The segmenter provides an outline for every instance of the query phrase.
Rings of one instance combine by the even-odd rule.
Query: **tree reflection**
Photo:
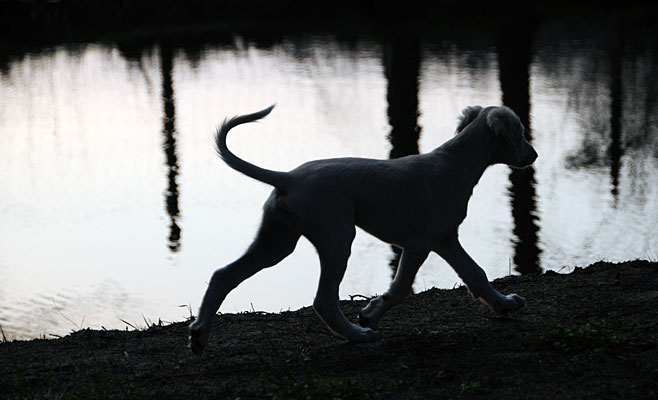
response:
[[[167,177],[167,188],[165,192],[165,206],[170,219],[168,240],[169,242],[168,247],[173,252],[179,251],[180,245],[181,230],[178,224],[180,218],[179,199],[179,193],[177,179],[179,172],[178,159],[176,149],[175,108],[175,102],[172,73],[173,71],[173,51],[171,46],[165,44],[160,47],[160,55],[162,82],[162,97],[164,114],[163,121],[163,134],[164,138],[163,147],[168,168]]]
[[[389,157],[392,159],[420,153],[418,143],[421,129],[417,123],[418,115],[418,86],[420,62],[420,40],[415,32],[404,30],[398,32],[385,43],[383,59],[385,75],[388,83],[387,87],[388,117],[391,128],[389,139],[392,145]],[[402,250],[396,246],[392,246],[393,254],[390,263],[393,278],[397,270]],[[410,203],[408,207],[414,207]]]
[[[619,175],[621,167],[622,148],[621,145],[622,96],[622,66],[621,66],[623,50],[623,40],[620,33],[612,40],[610,52],[611,71],[610,88],[611,101],[610,124],[610,134],[611,138],[610,145],[607,152],[610,159],[611,191],[615,204],[617,203],[619,191]]]
[[[534,35],[535,27],[534,22],[527,20],[522,20],[510,25],[514,29],[502,28],[499,37],[498,55],[499,63],[499,75],[503,100],[503,104],[509,107],[515,111],[526,128],[527,140],[532,141],[530,118],[530,102],[529,82],[531,54],[531,47]],[[541,251],[538,246],[539,219],[536,206],[535,171],[532,166],[522,170],[512,169],[509,176],[511,184],[510,189],[512,214],[514,222],[514,262],[516,271],[524,274],[541,272],[539,257]]]
[[[638,163],[645,157],[639,156],[638,152],[651,152],[658,143],[658,128],[655,116],[657,111],[658,81],[655,77],[658,69],[656,38],[646,36],[645,27],[639,26],[631,28],[620,23],[591,39],[581,51],[584,57],[569,61],[576,63],[580,74],[571,74],[563,84],[569,88],[570,102],[581,126],[582,143],[579,149],[568,156],[566,160],[567,169],[608,169],[610,176],[610,192],[615,207],[620,200],[621,173],[625,162],[630,164],[631,170],[639,168]],[[568,49],[561,57],[567,58],[572,54]],[[647,156],[658,157],[657,152]],[[624,157],[631,154],[635,157]]]

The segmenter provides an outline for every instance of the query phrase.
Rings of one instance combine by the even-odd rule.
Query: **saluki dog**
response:
[[[335,158],[308,162],[288,172],[267,170],[240,159],[227,148],[226,139],[229,130],[241,124],[258,120],[269,114],[274,105],[261,111],[225,120],[216,133],[216,144],[219,155],[230,167],[250,177],[275,187],[264,204],[262,221],[254,241],[241,257],[213,273],[201,304],[197,318],[190,326],[190,349],[199,354],[206,345],[215,315],[227,294],[243,281],[264,268],[273,266],[293,252],[302,234],[315,246],[319,256],[321,271],[313,307],[329,329],[349,342],[370,342],[382,337],[376,325],[386,311],[403,300],[410,292],[415,275],[432,250],[445,259],[461,278],[474,298],[479,299],[500,315],[524,307],[525,299],[515,294],[502,295],[490,284],[485,273],[462,247],[458,239],[458,227],[466,216],[468,202],[474,187],[487,167],[498,162],[517,168],[527,167],[535,161],[537,154],[524,136],[525,130],[517,115],[507,107],[468,107],[462,111],[455,136],[431,152],[390,160],[355,158]],[[359,315],[359,326],[348,321],[339,307],[339,287],[345,272],[355,233],[355,225],[386,242],[403,249],[396,275],[385,293],[372,299]]]

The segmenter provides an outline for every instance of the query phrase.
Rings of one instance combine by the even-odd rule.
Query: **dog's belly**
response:
[[[355,220],[356,225],[368,233],[385,242],[391,244],[404,248],[411,244],[416,244],[420,245],[421,241],[426,246],[433,248],[434,244],[440,242],[442,238],[455,231],[458,225],[452,221],[446,221],[442,224],[437,224],[430,218],[407,218],[396,215],[391,215],[387,216],[385,214],[378,218],[359,218],[358,213]]]
[[[416,207],[410,206],[404,208],[389,206],[385,202],[379,204],[371,204],[366,207],[358,207],[355,213],[355,225],[382,241],[404,248],[411,244],[425,246],[432,248],[446,237],[453,234],[466,216],[466,207],[428,207],[416,203]]]
[[[399,247],[404,248],[409,241],[409,235],[407,235],[397,232],[384,231],[380,229],[373,229],[372,225],[370,227],[357,224],[361,229],[382,241]]]

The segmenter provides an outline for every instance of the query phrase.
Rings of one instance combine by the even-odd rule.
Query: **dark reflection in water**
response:
[[[164,42],[157,44],[150,42],[129,42],[117,44],[121,54],[141,71],[149,89],[153,90],[143,61],[143,56],[149,56],[154,50],[159,48],[159,57],[161,72],[163,112],[163,127],[162,132],[164,139],[162,145],[164,151],[167,168],[167,186],[164,192],[165,202],[165,208],[169,218],[168,248],[174,253],[179,251],[181,247],[181,229],[179,225],[180,216],[179,201],[179,192],[177,178],[179,174],[178,155],[176,149],[175,100],[173,85],[173,55],[176,44],[169,42]],[[195,54],[196,47],[192,46],[185,54]]]
[[[530,118],[530,96],[529,85],[531,50],[535,27],[530,21],[515,21],[512,29],[502,28],[499,35],[498,51],[499,67],[499,76],[503,100],[503,104],[509,107],[515,111],[526,128],[527,140],[532,141]],[[509,176],[510,182],[511,209],[514,222],[514,262],[516,271],[523,274],[538,273],[542,271],[539,260],[540,250],[538,246],[538,233],[539,229],[536,202],[536,191],[535,170],[532,166],[522,170],[512,169]]]
[[[419,115],[418,106],[418,85],[420,62],[420,46],[419,39],[416,33],[408,31],[402,31],[384,45],[384,61],[385,73],[388,84],[387,89],[388,117],[391,130],[389,137],[392,147],[389,155],[391,159],[403,157],[408,155],[419,154],[418,142],[421,129],[416,122]]]
[[[622,67],[623,41],[620,30],[612,39],[609,47],[611,70],[610,75],[610,92],[611,100],[610,121],[611,141],[607,152],[610,158],[611,165],[610,169],[611,179],[611,194],[613,196],[615,207],[618,201],[619,189],[619,178],[621,166],[621,158],[623,154],[621,146],[621,129],[622,111],[623,107],[622,102]]]
[[[630,185],[640,188],[648,183],[643,181],[642,164],[647,152],[658,158],[655,148],[658,143],[658,128],[655,116],[658,111],[658,81],[655,77],[658,72],[658,51],[655,32],[655,28],[641,25],[633,26],[619,22],[598,33],[591,41],[589,48],[578,46],[560,53],[560,58],[574,64],[580,60],[580,70],[568,75],[563,84],[568,88],[570,105],[578,116],[582,145],[566,158],[566,167],[572,169],[590,169],[594,174],[609,168],[610,180],[610,191],[615,208],[624,198],[620,192],[623,181],[622,169],[629,170]],[[549,72],[554,69],[557,62],[545,56],[539,59]],[[559,81],[560,76],[553,76],[554,81]],[[579,54],[583,57],[579,60],[574,54]]]
[[[180,218],[179,199],[179,193],[177,179],[179,172],[178,159],[176,149],[175,108],[175,102],[172,73],[173,71],[173,51],[171,46],[165,44],[160,47],[160,55],[162,82],[162,97],[164,114],[163,121],[163,134],[164,138],[163,147],[168,168],[167,177],[168,186],[165,192],[165,203],[167,212],[170,218],[168,246],[172,252],[176,252],[180,250],[181,227],[177,224]]]
[[[419,71],[421,58],[420,53],[420,41],[418,36],[415,32],[404,30],[398,32],[384,44],[383,55],[384,70],[387,81],[387,87],[388,117],[391,130],[388,137],[392,145],[389,157],[393,159],[419,153],[418,141],[421,129],[417,123],[418,115],[418,89]],[[396,274],[402,251],[398,246],[391,246],[393,254],[389,264],[392,270],[392,277]],[[410,203],[408,207],[414,207]]]

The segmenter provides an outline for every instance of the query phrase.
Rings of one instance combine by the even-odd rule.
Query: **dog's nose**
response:
[[[535,151],[533,147],[528,145],[522,160],[523,165],[527,167],[528,166],[532,165],[534,162],[538,157],[538,153]]]
[[[534,148],[531,147],[531,163],[535,161],[538,157],[538,153],[536,152]]]

